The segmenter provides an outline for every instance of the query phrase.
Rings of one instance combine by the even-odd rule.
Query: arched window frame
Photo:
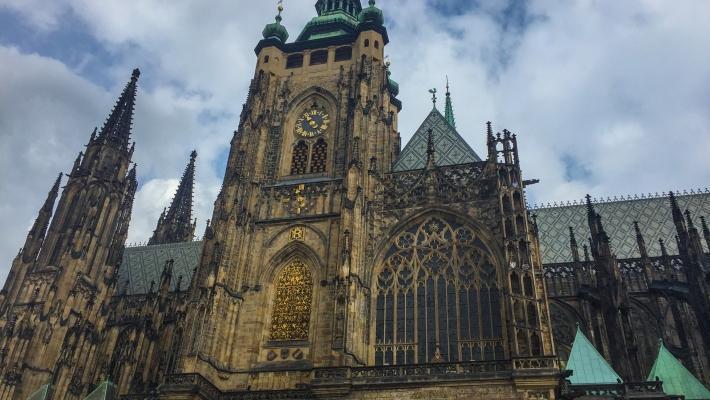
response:
[[[414,364],[443,361],[448,362],[505,359],[507,350],[505,320],[506,310],[503,283],[506,279],[499,266],[503,256],[490,250],[475,228],[449,215],[430,215],[415,220],[393,238],[385,249],[384,257],[378,264],[373,277],[371,316],[373,327],[371,333],[372,361],[375,365]],[[478,262],[472,261],[473,268],[469,268],[458,260],[442,269],[453,272],[454,276],[437,275],[435,280],[430,273],[426,273],[423,279],[419,277],[424,261],[420,260],[408,267],[404,264],[394,265],[390,262],[408,251],[397,244],[402,240],[416,240],[422,227],[433,219],[438,219],[455,227],[441,243],[452,243],[451,237],[462,229],[473,235],[470,243],[476,243],[467,251],[464,246],[451,252],[464,254],[480,252],[476,257]],[[461,303],[464,286],[467,294],[476,299],[474,311],[465,311]],[[439,333],[435,342],[422,338],[422,330],[429,336],[431,332],[426,323],[433,320],[436,324],[435,332],[446,332],[443,336]],[[473,270],[476,278],[463,285],[455,270],[462,271],[466,269]],[[421,314],[429,309],[435,310],[433,319]],[[415,244],[411,254],[418,253],[424,249]],[[402,285],[403,276],[415,282]],[[443,320],[455,322],[447,327],[442,325]],[[441,308],[444,302],[455,306]],[[476,315],[475,319],[465,320],[470,315]],[[430,295],[429,288],[433,288],[434,296]],[[459,327],[467,325],[466,332]],[[420,321],[425,321],[425,326],[420,326]]]
[[[271,343],[308,341],[310,337],[314,294],[313,274],[309,265],[296,257],[283,265],[276,274],[274,280],[273,293],[270,307],[271,317],[268,338]]]

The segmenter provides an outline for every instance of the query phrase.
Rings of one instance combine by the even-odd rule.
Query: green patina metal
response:
[[[446,92],[445,115],[445,119],[450,123],[452,127],[456,128],[455,119],[454,117],[452,101],[450,91],[448,78],[447,76]]]
[[[42,386],[38,390],[32,393],[27,399],[28,400],[42,400],[49,399],[51,392],[52,388],[50,384],[46,384]]]
[[[376,4],[375,0],[369,0],[369,7],[363,9],[358,18],[360,23],[371,23],[379,25],[384,25],[384,15],[382,11],[374,5]]]
[[[574,372],[569,380],[573,385],[592,384],[615,384],[623,381],[620,377],[586,337],[578,326],[566,370]]]
[[[88,395],[84,400],[118,400],[118,392],[116,387],[111,381],[107,380],[100,384],[97,388]]]
[[[281,24],[282,19],[281,14],[281,10],[275,18],[275,22],[267,25],[266,26],[263,31],[263,35],[264,39],[276,38],[277,39],[284,43],[288,40],[289,35],[286,28]]]
[[[651,370],[647,379],[649,381],[656,380],[657,378],[663,382],[663,389],[666,394],[684,396],[686,400],[705,399],[710,399],[710,391],[693,375],[682,364],[665,346],[661,340],[659,347],[659,351],[655,362]]]

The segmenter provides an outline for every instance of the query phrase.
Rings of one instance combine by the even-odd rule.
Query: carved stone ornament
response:
[[[295,227],[290,230],[289,240],[292,241],[303,241],[305,238],[305,228],[301,227]]]

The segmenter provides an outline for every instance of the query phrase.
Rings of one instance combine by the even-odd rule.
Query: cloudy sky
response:
[[[525,177],[543,180],[528,192],[530,203],[579,199],[586,193],[605,196],[706,187],[710,177],[710,0],[380,0],[377,5],[385,11],[391,42],[387,49],[404,106],[400,119],[401,134],[408,140],[431,106],[427,89],[437,86],[442,92],[446,75],[450,76],[458,129],[478,153],[485,153],[484,121],[491,120],[498,131],[506,128],[518,134]],[[225,158],[255,63],[254,49],[264,25],[274,20],[275,5],[268,1],[217,0],[0,0],[0,221],[0,277],[2,281],[58,171],[67,172],[94,127],[102,124],[134,67],[142,68],[134,129],[140,186],[134,210],[129,242],[147,240],[160,212],[169,202],[192,149],[198,150],[198,190],[195,198],[201,233],[222,179]],[[314,12],[314,0],[287,0],[283,19],[293,39]]]

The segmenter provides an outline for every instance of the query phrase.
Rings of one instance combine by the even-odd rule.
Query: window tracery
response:
[[[276,282],[276,287],[272,312],[272,323],[270,339],[276,341],[289,341],[308,340],[312,298],[312,278],[310,270],[303,262],[295,260],[283,268],[278,275]]]
[[[309,151],[308,144],[304,140],[300,140],[296,145],[293,150],[292,160],[291,167],[291,175],[300,175],[305,174],[307,170],[308,162]]]
[[[394,240],[385,257],[383,267],[375,281],[375,364],[380,365],[426,363],[442,359],[449,362],[499,359],[505,357],[502,335],[502,311],[497,270],[488,249],[470,228],[443,217],[430,217],[422,223],[414,226],[402,233]]]
[[[320,173],[325,172],[326,168],[327,150],[327,142],[322,138],[318,139],[313,148],[311,159],[311,173]]]

